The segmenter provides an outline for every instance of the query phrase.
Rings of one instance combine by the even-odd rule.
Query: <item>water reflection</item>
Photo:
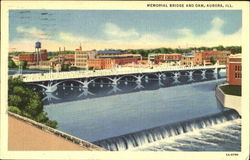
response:
[[[88,82],[88,85],[86,85],[87,81],[80,84],[77,80],[71,81],[66,81],[62,83],[58,83],[57,88],[54,92],[48,92],[43,88],[33,85],[34,88],[43,93],[44,96],[43,101],[44,104],[59,103],[70,101],[80,100],[88,98],[94,98],[108,96],[116,94],[123,94],[132,92],[136,92],[144,90],[155,90],[161,88],[195,83],[212,80],[224,78],[226,77],[219,74],[215,74],[210,74],[204,74],[206,75],[198,74],[192,76],[179,74],[172,76],[159,76],[158,78],[154,78],[146,76],[143,78],[129,78],[127,77],[123,78],[119,78],[115,83],[110,80],[106,78],[101,79],[97,80],[92,80]]]

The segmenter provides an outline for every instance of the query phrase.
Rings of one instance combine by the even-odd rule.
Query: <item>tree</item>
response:
[[[68,64],[63,64],[62,67],[62,69],[60,70],[65,71],[69,71],[70,65]]]
[[[18,78],[9,78],[8,85],[9,86],[8,91],[9,95],[8,96],[8,106],[9,104],[8,110],[17,114],[27,117],[36,121],[47,125],[51,127],[56,128],[57,123],[58,122],[49,120],[49,119],[46,112],[44,112],[44,108],[42,103],[42,99],[43,97],[40,93],[36,92]]]
[[[17,67],[13,60],[9,57],[8,60],[8,68],[16,68]]]
[[[220,45],[216,47],[213,47],[219,51],[224,51],[226,49],[222,46],[224,45]]]
[[[210,62],[214,65],[216,63],[216,59],[214,57],[210,57]]]
[[[26,69],[27,65],[27,61],[20,61],[19,67],[20,66],[22,66],[22,69]]]

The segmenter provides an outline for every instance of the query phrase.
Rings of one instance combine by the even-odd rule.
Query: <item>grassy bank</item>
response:
[[[237,96],[241,96],[241,86],[231,85],[224,85],[226,86],[222,86],[220,87],[225,94],[233,95]]]

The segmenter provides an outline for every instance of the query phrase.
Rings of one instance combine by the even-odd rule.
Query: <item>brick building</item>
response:
[[[204,60],[203,62],[203,56],[202,52],[195,52],[194,55],[194,65],[203,65]]]
[[[150,54],[149,56],[149,60],[154,62],[156,64],[166,62],[179,62],[181,60],[182,56],[181,54]]]
[[[113,51],[107,50],[109,51],[97,51],[96,55],[96,59],[94,60],[89,59],[88,62],[89,67],[93,67],[97,69],[105,69],[114,67],[118,65],[123,65],[131,63],[138,63],[138,61],[142,59],[141,55],[139,54],[133,54],[129,52]]]
[[[115,61],[112,59],[89,59],[88,62],[88,66],[89,68],[100,69],[110,69],[114,67]]]
[[[227,62],[227,80],[230,86],[231,85],[241,85],[242,73],[241,56],[241,54],[235,54],[237,55],[232,55],[228,57]]]
[[[19,57],[19,61],[27,61],[28,64],[33,64],[38,62],[36,61],[44,61],[48,60],[48,54],[46,53],[42,53],[38,55],[36,54],[20,54]]]
[[[212,65],[211,60],[213,59],[214,61],[218,61],[220,65],[226,65],[227,63],[227,57],[232,53],[229,51],[218,51],[214,50],[212,51],[208,51],[196,52],[194,56],[195,56],[194,59],[194,65]]]
[[[115,64],[120,65],[122,65],[130,63],[138,63],[138,60],[141,60],[141,57],[139,56],[123,57],[118,56],[120,57],[115,57],[111,58],[115,61]]]

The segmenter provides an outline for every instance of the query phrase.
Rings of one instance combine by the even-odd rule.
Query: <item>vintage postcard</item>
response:
[[[249,159],[249,2],[213,1],[202,2],[186,1],[82,1],[3,1],[1,12],[1,153],[1,159],[155,159],[198,159],[243,160]]]

